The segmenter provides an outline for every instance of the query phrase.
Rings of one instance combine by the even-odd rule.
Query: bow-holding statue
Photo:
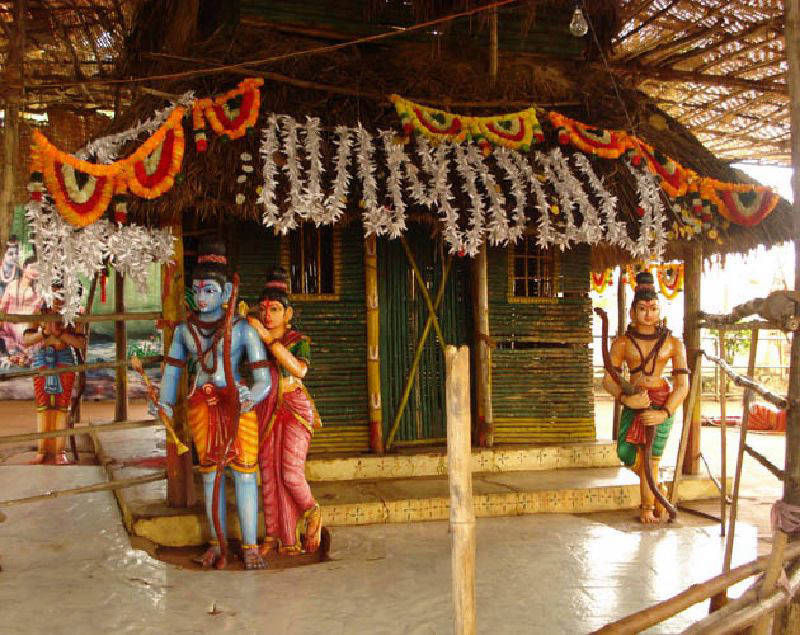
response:
[[[652,273],[642,272],[637,275],[637,284],[630,312],[631,323],[625,334],[616,339],[608,350],[608,319],[603,309],[595,308],[603,323],[602,353],[605,370],[603,387],[623,405],[617,444],[617,453],[620,459],[640,477],[641,508],[640,519],[644,524],[663,521],[665,511],[672,522],[676,516],[676,511],[666,498],[663,487],[657,484],[658,465],[669,435],[676,409],[683,403],[689,388],[685,348],[662,324]],[[674,388],[662,377],[666,364],[671,360]],[[620,376],[623,362],[627,365],[631,379],[627,381]]]
[[[257,417],[253,407],[268,393],[271,384],[264,347],[258,335],[246,320],[235,318],[237,275],[229,282],[224,246],[220,243],[209,243],[200,247],[197,265],[192,273],[192,293],[198,310],[185,322],[178,325],[167,357],[158,405],[171,417],[180,375],[189,358],[197,360],[197,374],[189,396],[187,417],[202,472],[207,517],[212,528],[210,546],[198,561],[205,567],[224,568],[228,559],[224,473],[229,467],[233,475],[238,513],[242,536],[242,555],[246,569],[266,568],[257,544],[258,508],[257,482],[259,439]],[[253,376],[251,388],[242,383],[238,371],[243,356],[247,357]]]

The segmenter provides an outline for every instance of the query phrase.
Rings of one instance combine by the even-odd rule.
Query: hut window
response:
[[[335,284],[334,231],[331,226],[317,227],[312,223],[303,223],[289,235],[289,265],[291,294],[295,296],[310,296],[309,299],[329,297],[336,293]]]
[[[509,248],[509,295],[511,299],[528,298],[559,298],[558,279],[558,263],[553,249],[542,249],[537,246],[535,236],[526,236],[516,245]]]

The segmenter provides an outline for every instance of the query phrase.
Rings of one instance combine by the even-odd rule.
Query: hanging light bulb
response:
[[[582,37],[586,35],[589,29],[589,25],[580,7],[580,0],[577,0],[575,4],[575,8],[569,27],[571,34],[576,37]]]

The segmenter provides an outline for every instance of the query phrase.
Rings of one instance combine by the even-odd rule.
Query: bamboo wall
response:
[[[334,301],[292,301],[296,315],[292,326],[311,338],[311,367],[304,382],[315,401],[323,422],[323,429],[315,431],[310,452],[368,451],[369,445],[366,375],[366,317],[363,262],[363,233],[360,223],[336,228],[335,266],[338,270],[338,299]],[[241,297],[252,304],[257,300],[270,267],[281,264],[285,267],[288,253],[281,240],[254,223],[238,225],[234,233],[236,267],[241,279]]]
[[[578,247],[561,254],[559,267],[563,297],[551,301],[518,303],[509,301],[508,251],[503,248],[489,249],[489,273],[490,333],[497,346],[493,352],[492,375],[492,400],[495,425],[495,443],[546,443],[595,439],[591,357],[591,301],[588,296],[589,286],[589,248]]]

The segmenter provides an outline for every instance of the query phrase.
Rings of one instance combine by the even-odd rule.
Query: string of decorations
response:
[[[633,265],[626,265],[624,278],[634,291],[636,283],[636,275],[642,271],[648,271],[654,274],[659,286],[660,293],[669,300],[673,300],[684,287],[684,264],[680,262],[656,263],[640,262]],[[590,272],[590,281],[591,291],[602,294],[608,287],[613,286],[613,268],[609,268],[598,272]]]

